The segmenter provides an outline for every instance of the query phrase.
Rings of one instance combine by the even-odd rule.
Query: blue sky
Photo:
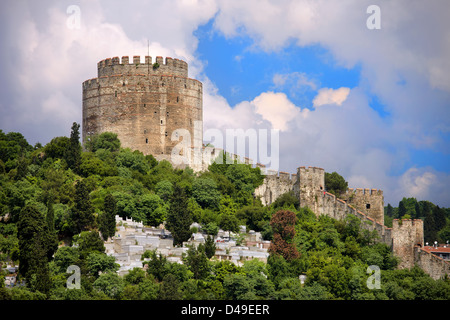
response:
[[[396,205],[402,197],[413,197],[449,207],[450,161],[450,41],[450,2],[444,0],[414,1],[401,0],[395,1],[379,0],[381,29],[367,29],[369,0],[329,1],[286,0],[176,0],[156,1],[133,0],[125,3],[111,0],[14,1],[6,0],[0,13],[0,128],[5,132],[20,131],[30,143],[47,143],[55,136],[69,135],[72,122],[81,122],[81,82],[97,76],[96,62],[109,57],[141,55],[166,56],[186,60],[189,64],[189,76],[203,82],[203,129],[280,129],[279,170],[295,173],[298,166],[319,166],[330,172],[337,171],[345,177],[351,187],[384,189],[385,202]],[[66,9],[73,5],[77,6],[79,22],[76,28],[68,24],[75,16]]]
[[[300,47],[292,44],[279,51],[269,53],[253,48],[254,42],[249,36],[243,35],[228,39],[222,34],[213,29],[213,19],[210,22],[198,28],[194,33],[199,41],[196,53],[199,59],[206,61],[205,72],[217,87],[220,94],[226,98],[229,104],[233,106],[244,100],[252,100],[262,92],[272,90],[285,93],[294,104],[311,109],[312,105],[312,100],[316,96],[318,88],[312,88],[306,85],[298,87],[295,80],[287,81],[283,86],[274,86],[273,77],[277,74],[287,74],[295,72],[304,73],[313,81],[322,87],[335,88],[344,87],[353,87],[358,84],[360,73],[359,67],[347,68],[336,65],[330,52],[318,45],[313,45],[305,47]],[[374,104],[380,104],[376,99]]]

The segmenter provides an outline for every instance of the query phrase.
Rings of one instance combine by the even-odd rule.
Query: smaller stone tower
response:
[[[323,168],[313,167],[307,167],[303,166],[298,168],[297,173],[298,184],[300,201],[300,207],[308,207],[317,214],[319,211],[319,207],[318,199],[324,191],[325,185],[325,173]]]
[[[406,268],[412,268],[415,262],[414,258],[415,254],[415,246],[423,247],[424,241],[423,221],[420,219],[406,219],[402,220],[394,219],[393,222],[392,234],[393,242],[393,253],[402,260],[401,261],[398,267],[401,269]]]
[[[349,204],[361,211],[365,212],[369,217],[380,223],[384,225],[384,199],[382,190],[372,189],[368,189],[356,188],[358,189],[349,188],[346,193],[341,194],[340,198],[344,200]]]

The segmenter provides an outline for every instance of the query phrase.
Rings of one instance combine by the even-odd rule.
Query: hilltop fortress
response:
[[[124,56],[121,60],[117,57],[105,59],[98,63],[98,77],[83,82],[83,105],[82,138],[84,143],[92,136],[106,131],[117,133],[123,147],[141,151],[145,155],[151,154],[158,160],[171,160],[171,154],[178,141],[178,128],[184,128],[191,138],[190,145],[203,151],[203,127],[198,125],[203,118],[202,82],[188,77],[188,64],[181,60],[169,58],[157,57],[154,64],[149,56],[145,56],[145,62],[141,63],[140,56],[134,56],[131,63],[128,56]],[[269,205],[284,193],[291,191],[298,197],[301,207],[309,207],[317,216],[326,215],[336,219],[343,219],[350,215],[357,217],[361,220],[361,227],[371,231],[376,230],[379,236],[379,240],[392,248],[394,254],[401,259],[399,268],[411,268],[416,264],[437,280],[450,272],[450,264],[442,259],[422,249],[424,245],[423,221],[419,219],[409,220],[394,220],[392,229],[384,226],[384,204],[383,191],[375,189],[349,189],[338,198],[325,190],[325,172],[323,168],[301,166],[294,175],[284,172],[267,172],[263,184],[255,190],[255,196],[259,197],[264,205]],[[196,171],[206,170],[211,161],[217,157],[222,150],[217,148],[210,148],[207,159],[202,155],[200,163],[191,162],[190,166]],[[265,173],[264,166],[260,164],[255,164]],[[251,160],[246,158],[245,163],[251,164]]]
[[[117,133],[123,147],[141,151],[145,155],[151,154],[158,160],[170,160],[171,152],[178,142],[172,140],[172,134],[177,128],[187,130],[194,141],[191,145],[202,147],[203,135],[202,127],[194,126],[202,121],[202,82],[188,77],[188,66],[186,62],[168,57],[164,61],[163,57],[157,56],[154,64],[149,56],[145,56],[145,63],[141,63],[140,56],[134,56],[131,62],[128,56],[123,56],[121,62],[118,56],[97,62],[98,77],[83,82],[83,102],[82,139],[86,141],[93,135],[108,131]]]

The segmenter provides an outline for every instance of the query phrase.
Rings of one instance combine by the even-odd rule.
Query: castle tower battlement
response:
[[[82,85],[83,93],[83,110],[82,133],[83,142],[87,141],[92,136],[106,131],[117,133],[123,147],[141,151],[144,155],[152,154],[158,160],[170,160],[172,150],[184,138],[176,136],[172,142],[172,134],[176,135],[181,128],[189,132],[191,139],[191,146],[202,148],[203,138],[202,118],[203,114],[202,95],[203,91],[201,82],[188,78],[188,67],[186,62],[177,59],[156,57],[157,65],[153,65],[150,55],[145,57],[145,63],[141,63],[141,56],[134,56],[131,64],[129,57],[125,56],[121,60],[117,57],[105,59],[98,63],[98,77],[84,81]]]
[[[415,247],[418,246],[423,247],[424,243],[424,239],[423,220],[419,219],[404,219],[402,220],[394,219],[393,222],[392,234],[393,238],[393,251],[396,256],[400,257],[401,261],[400,260],[399,268],[412,268],[415,263]]]
[[[119,74],[125,74],[129,75],[134,74],[145,74],[158,75],[169,74],[175,76],[188,78],[188,65],[185,61],[178,59],[174,59],[170,57],[166,57],[165,62],[163,57],[159,56],[156,57],[154,63],[151,56],[145,56],[143,61],[141,63],[141,56],[133,56],[132,60],[130,60],[129,56],[123,56],[121,60],[117,57],[109,58],[99,61],[97,65],[98,69],[98,76],[109,76]]]
[[[372,218],[382,224],[384,224],[384,198],[382,190],[365,188],[350,188],[344,193],[340,194],[340,198],[353,205],[359,209],[365,212]]]

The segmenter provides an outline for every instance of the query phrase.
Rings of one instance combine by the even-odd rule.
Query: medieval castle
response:
[[[83,107],[82,134],[83,142],[88,140],[90,136],[107,131],[117,133],[123,147],[139,150],[146,155],[151,154],[158,160],[169,160],[173,149],[177,143],[172,136],[176,129],[182,128],[188,131],[192,140],[191,145],[203,148],[203,127],[195,125],[202,121],[202,83],[197,80],[188,78],[188,66],[186,62],[177,59],[157,57],[153,64],[150,56],[145,56],[145,62],[141,63],[140,56],[134,56],[131,64],[127,55],[120,59],[116,57],[103,60],[98,63],[98,77],[83,82]],[[325,190],[325,169],[313,167],[299,167],[296,174],[267,172],[264,182],[254,191],[264,205],[269,205],[284,193],[291,191],[299,198],[301,207],[308,207],[318,216],[324,214],[336,219],[342,219],[349,215],[359,217],[363,228],[378,232],[379,240],[390,246],[394,254],[401,259],[399,268],[411,268],[416,264],[436,279],[450,273],[450,263],[424,250],[423,221],[419,219],[409,220],[394,220],[392,229],[384,226],[384,208],[383,191],[374,189],[349,189],[338,198]],[[214,148],[210,157],[190,166],[196,171],[205,170],[212,159],[222,151]],[[265,166],[257,164],[263,171]],[[248,158],[244,163],[251,163]]]

